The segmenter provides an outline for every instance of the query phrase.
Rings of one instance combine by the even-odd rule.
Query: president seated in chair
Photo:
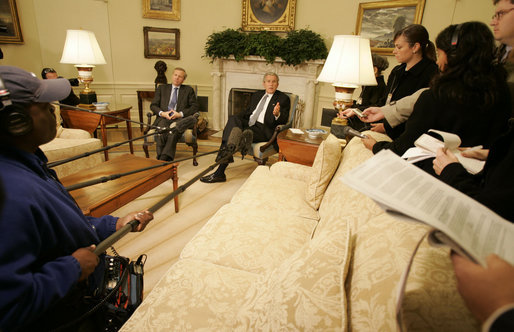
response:
[[[279,78],[277,74],[273,73],[265,73],[263,81],[264,90],[259,90],[252,95],[249,107],[239,114],[230,116],[223,131],[222,142],[216,161],[218,161],[237,150],[240,150],[243,155],[250,151],[252,142],[258,142],[270,140],[274,133],[275,129],[278,125],[286,124],[289,118],[290,106],[290,98],[284,93],[278,90]],[[222,182],[226,181],[225,170],[228,164],[234,160],[230,158],[226,163],[221,163],[215,172],[200,179],[202,182],[209,183]],[[235,141],[230,141],[228,137],[235,138]],[[236,132],[243,132],[239,134]]]
[[[153,125],[163,128],[168,127],[174,122],[180,121],[184,118],[192,115],[198,111],[198,105],[195,93],[193,88],[187,85],[182,84],[188,75],[185,70],[178,67],[174,69],[172,77],[172,84],[161,85],[157,87],[154,98],[149,108],[158,116]],[[176,130],[159,134],[156,138],[156,143],[157,159],[166,161],[170,161],[174,160],[177,143],[183,133]]]

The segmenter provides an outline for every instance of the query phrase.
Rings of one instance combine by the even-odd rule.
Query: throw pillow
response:
[[[305,199],[312,208],[319,209],[320,204],[326,189],[331,179],[339,164],[341,156],[341,146],[339,140],[334,135],[330,134],[321,144],[317,152],[311,171],[311,176],[308,183]]]

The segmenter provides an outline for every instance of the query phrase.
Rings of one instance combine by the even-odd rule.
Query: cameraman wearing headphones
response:
[[[55,117],[50,102],[68,96],[71,88],[67,79],[41,80],[21,69],[9,66],[0,66],[0,178],[5,190],[5,203],[0,214],[0,330],[4,332],[13,331],[47,331],[72,321],[90,309],[81,300],[99,286],[103,275],[104,265],[93,252],[95,245],[122,227],[131,220],[136,219],[141,222],[134,231],[142,231],[153,217],[149,211],[134,212],[122,218],[104,216],[99,218],[85,217],[75,202],[58,180],[55,172],[46,167],[47,159],[39,146],[52,140],[56,133]],[[80,326],[71,326],[70,331],[78,331]]]

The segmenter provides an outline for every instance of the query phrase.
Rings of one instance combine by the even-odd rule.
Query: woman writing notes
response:
[[[440,130],[456,134],[461,138],[462,146],[470,146],[481,145],[488,148],[494,140],[507,129],[507,121],[510,115],[510,101],[508,88],[506,82],[506,72],[502,67],[494,62],[494,39],[490,30],[485,24],[478,22],[469,22],[461,24],[449,26],[440,33],[436,39],[439,66],[443,73],[435,77],[430,89],[422,93],[415,105],[412,113],[406,123],[405,131],[396,139],[392,142],[377,142],[372,138],[363,139],[363,143],[375,153],[383,149],[389,149],[401,156],[409,148],[414,146],[414,141],[430,129]],[[419,166],[433,174],[431,160]]]

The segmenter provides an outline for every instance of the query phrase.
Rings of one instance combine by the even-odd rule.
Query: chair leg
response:
[[[192,145],[193,151],[193,164],[194,166],[198,166],[198,162],[197,161],[196,156],[198,149],[198,144],[196,143]]]
[[[150,158],[149,157],[148,145],[145,143],[143,143],[143,148],[146,158]]]
[[[254,160],[259,164],[257,165],[266,165],[268,159],[267,157],[262,159],[260,158],[258,158],[254,156]]]

